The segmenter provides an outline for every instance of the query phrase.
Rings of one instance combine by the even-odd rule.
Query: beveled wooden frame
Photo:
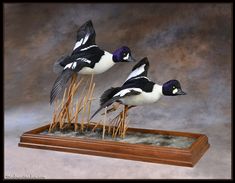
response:
[[[180,136],[196,138],[196,140],[189,148],[179,149],[181,148],[167,147],[157,146],[141,144],[132,144],[124,142],[119,142],[107,140],[89,139],[85,139],[73,137],[66,137],[46,135],[40,133],[49,128],[50,125],[47,125],[31,130],[22,134],[20,138],[19,147],[25,147],[43,149],[60,151],[76,153],[109,157],[125,159],[143,161],[155,163],[159,163],[176,165],[183,166],[193,167],[199,160],[207,150],[209,147],[208,138],[205,134],[200,134],[184,132],[169,131],[157,130],[146,129],[132,128],[128,128],[126,132],[136,132],[167,135]]]

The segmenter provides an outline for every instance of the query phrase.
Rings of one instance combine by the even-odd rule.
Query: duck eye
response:
[[[123,53],[123,56],[126,56],[127,54],[128,53]]]
[[[173,90],[174,89],[177,87],[173,86]]]

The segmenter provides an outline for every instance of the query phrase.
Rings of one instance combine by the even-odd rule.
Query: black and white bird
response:
[[[52,104],[56,96],[58,96],[60,92],[64,89],[66,84],[72,75],[73,73],[86,74],[99,74],[104,72],[111,68],[115,63],[122,62],[131,62],[136,60],[132,56],[131,51],[127,46],[123,46],[112,53],[101,49],[96,45],[95,40],[96,34],[91,20],[89,20],[78,29],[77,34],[77,40],[74,47],[71,55],[65,56],[59,59],[54,65],[53,69],[55,73],[59,74],[54,84],[50,94],[50,103]]]
[[[135,106],[148,104],[157,102],[163,95],[170,96],[185,95],[186,93],[182,91],[179,81],[175,80],[170,80],[162,85],[157,84],[151,81],[147,76],[149,66],[149,62],[146,56],[134,66],[132,70],[124,84],[120,87],[113,88],[113,87],[105,91],[102,95],[100,99],[100,108],[91,116],[90,120],[101,110],[106,107],[110,106],[112,103],[117,102],[123,104],[123,105],[132,107]]]

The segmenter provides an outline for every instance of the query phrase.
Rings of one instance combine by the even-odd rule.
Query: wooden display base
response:
[[[196,142],[195,140],[189,148],[177,148],[169,147],[157,146],[142,144],[132,144],[124,142],[119,142],[107,140],[89,139],[85,139],[73,137],[65,137],[48,135],[40,134],[42,132],[49,129],[50,124],[24,133],[20,138],[19,146],[24,147],[43,149],[85,154],[118,158],[150,162],[192,167],[196,164],[209,147],[208,139],[206,135],[200,134],[181,132],[170,131],[154,130],[147,129],[129,128],[128,127],[127,132],[137,132],[154,134],[169,135],[196,138]]]

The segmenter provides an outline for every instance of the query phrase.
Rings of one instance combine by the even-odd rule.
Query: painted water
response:
[[[127,143],[134,144],[140,144],[158,146],[168,147],[181,148],[189,148],[196,140],[196,138],[193,138],[182,136],[165,135],[159,134],[144,133],[136,132],[127,132],[125,136],[125,138],[115,137],[117,138],[112,138],[112,136],[107,134],[104,136],[104,140],[109,141],[114,141]],[[69,137],[74,137],[84,139],[92,139],[101,140],[102,138],[102,130],[100,129],[96,129],[96,131],[92,132],[93,131],[76,132],[73,130],[59,131],[59,130],[49,133],[47,129],[39,134],[56,136]]]

